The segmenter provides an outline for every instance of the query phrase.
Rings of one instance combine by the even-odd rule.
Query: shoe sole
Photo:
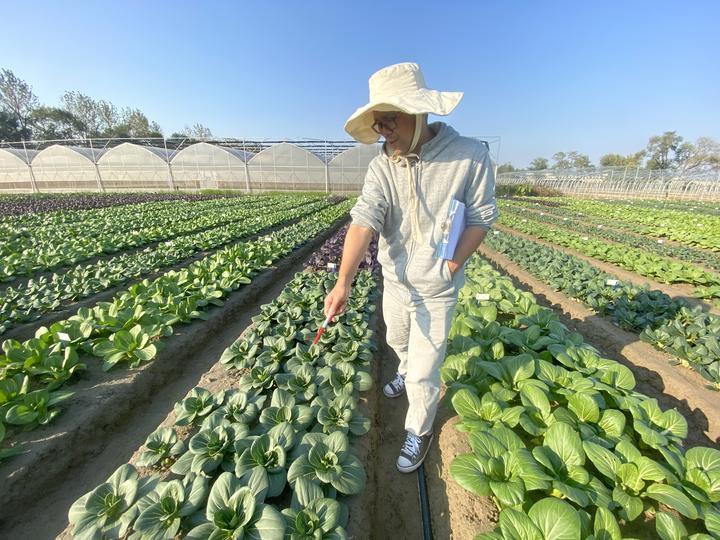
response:
[[[396,466],[399,471],[403,473],[409,473],[413,472],[419,468],[423,463],[432,444],[434,440],[434,434],[430,441],[424,454],[416,464],[410,467],[405,468],[400,466],[396,462]]]

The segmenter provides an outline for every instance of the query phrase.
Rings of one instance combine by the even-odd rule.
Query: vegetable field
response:
[[[93,194],[0,198],[0,535],[4,538],[244,538],[263,539],[422,538],[425,518],[435,539],[720,539],[720,210],[709,204],[604,201],[529,197],[499,200],[501,219],[467,265],[441,374],[444,396],[435,426],[436,439],[420,472],[428,486],[429,514],[418,503],[418,476],[398,473],[394,463],[403,441],[406,400],[388,401],[379,389],[395,372],[397,359],[385,341],[381,306],[383,287],[375,242],[362,262],[346,312],[312,346],[326,295],[335,283],[352,199],[311,194],[217,195]]]

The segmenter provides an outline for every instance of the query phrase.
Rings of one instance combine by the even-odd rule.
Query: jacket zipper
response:
[[[409,285],[406,278],[407,274],[407,269],[410,264],[412,255],[413,255],[415,245],[415,241],[412,234],[412,222],[411,227],[410,246],[407,260],[405,266],[403,270],[403,276],[401,282],[407,285]],[[417,174],[415,178],[416,186],[416,193],[419,186]],[[419,166],[420,157],[419,157],[417,164],[411,166]]]
[[[405,266],[403,270],[403,277],[402,282],[407,285],[409,285],[406,278],[407,273],[407,269],[410,264],[411,258],[414,250],[415,242],[412,238],[411,240],[410,247],[407,260]]]

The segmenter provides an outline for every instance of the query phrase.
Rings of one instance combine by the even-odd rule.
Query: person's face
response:
[[[402,153],[406,153],[411,145],[415,127],[415,116],[410,114],[397,111],[382,112],[378,111],[373,111],[374,120],[373,129],[386,139],[387,149],[390,154],[398,150]]]

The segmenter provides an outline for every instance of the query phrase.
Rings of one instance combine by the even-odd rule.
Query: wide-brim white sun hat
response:
[[[442,116],[450,114],[455,108],[463,97],[463,92],[443,92],[427,88],[421,69],[416,63],[399,63],[380,69],[369,78],[369,103],[357,109],[345,123],[345,129],[348,134],[361,143],[370,144],[377,142],[380,136],[371,128],[374,121],[373,111],[399,111],[411,114],[432,114]]]

